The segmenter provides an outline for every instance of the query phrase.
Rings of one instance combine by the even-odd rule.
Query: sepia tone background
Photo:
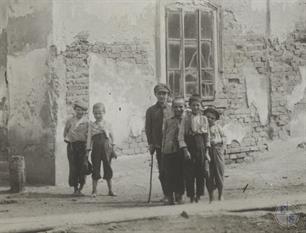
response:
[[[144,130],[144,115],[146,108],[156,101],[152,90],[157,82],[169,83],[175,95],[183,95],[187,98],[193,92],[199,92],[205,100],[204,105],[215,104],[223,114],[221,124],[227,136],[227,163],[241,163],[255,152],[268,150],[271,140],[281,139],[286,142],[291,137],[306,137],[306,29],[305,0],[245,0],[225,1],[185,0],[177,1],[155,0],[144,1],[138,0],[91,0],[87,1],[75,0],[41,0],[2,0],[0,8],[0,95],[1,99],[0,112],[1,119],[0,180],[4,183],[8,181],[7,162],[10,155],[19,154],[25,156],[27,180],[28,184],[60,184],[66,182],[67,166],[66,149],[62,134],[65,121],[72,113],[72,102],[79,99],[86,100],[89,106],[98,101],[104,102],[107,110],[106,118],[112,121],[119,155],[143,154],[147,151]],[[187,31],[194,25],[195,31]]]

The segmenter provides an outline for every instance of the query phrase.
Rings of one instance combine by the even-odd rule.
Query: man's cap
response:
[[[78,100],[74,102],[73,107],[73,108],[78,107],[82,108],[85,112],[88,108],[88,104],[83,101],[79,100]]]
[[[216,116],[216,120],[219,120],[220,116],[220,114],[218,110],[217,110],[215,106],[207,106],[204,110],[203,112],[204,114],[205,115],[210,112],[211,113],[212,113]]]
[[[170,92],[171,92],[169,87],[165,84],[161,83],[158,83],[154,88],[154,93],[161,92],[166,92],[170,94]]]

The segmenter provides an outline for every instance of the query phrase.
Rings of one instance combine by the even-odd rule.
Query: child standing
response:
[[[173,100],[172,105],[174,116],[170,118],[165,121],[164,129],[162,146],[163,162],[163,168],[165,176],[165,192],[168,202],[170,205],[174,204],[174,199],[178,204],[182,204],[182,197],[184,193],[184,174],[183,176],[184,156],[183,151],[179,147],[178,136],[180,125],[182,121],[183,111],[184,113],[185,103],[184,98],[178,97]]]
[[[211,146],[209,152],[211,158],[210,167],[210,173],[209,182],[211,187],[208,189],[209,193],[210,203],[214,198],[214,189],[217,188],[218,190],[218,198],[220,201],[223,200],[223,195],[224,173],[224,147],[226,142],[224,133],[220,126],[216,124],[216,120],[219,120],[220,116],[218,111],[213,107],[209,107],[203,111],[206,116],[207,116],[209,125],[210,135],[210,140]]]
[[[91,155],[91,159],[93,168],[92,177],[92,196],[96,198],[97,192],[97,187],[98,181],[101,177],[100,173],[101,165],[101,161],[103,164],[103,179],[107,180],[108,190],[108,196],[115,196],[115,194],[112,190],[112,183],[113,171],[111,166],[111,162],[112,158],[116,156],[113,150],[114,144],[114,140],[110,124],[103,119],[105,112],[105,107],[103,103],[97,103],[93,105],[93,114],[96,122],[90,122],[88,131],[87,146],[87,151],[92,150]]]
[[[145,129],[146,134],[150,153],[152,156],[155,152],[158,166],[159,174],[159,178],[164,196],[163,200],[166,201],[165,187],[164,176],[161,165],[162,161],[162,156],[161,152],[163,133],[162,135],[163,129],[164,121],[172,115],[171,107],[167,102],[170,94],[170,90],[168,86],[164,84],[160,83],[154,87],[154,93],[157,99],[157,103],[148,108],[146,112]]]
[[[191,112],[187,113],[186,114],[184,122],[182,125],[179,136],[180,146],[184,151],[185,157],[190,159],[186,161],[185,169],[186,179],[186,185],[187,197],[189,197],[191,202],[198,202],[203,194],[204,196],[204,179],[208,174],[208,163],[210,159],[208,152],[208,147],[210,146],[209,135],[209,131],[207,118],[201,113],[201,98],[197,95],[192,95],[189,100],[189,107],[191,108]]]
[[[85,183],[86,174],[88,169],[88,158],[86,155],[86,145],[88,125],[88,121],[85,115],[87,108],[87,104],[77,100],[74,104],[75,115],[71,118],[67,120],[64,131],[64,140],[67,144],[67,153],[69,164],[69,185],[74,188],[74,194],[82,194],[81,192]]]

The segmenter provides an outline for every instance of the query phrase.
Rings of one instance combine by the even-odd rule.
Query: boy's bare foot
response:
[[[223,195],[219,196],[218,199],[219,201],[223,201],[224,200]]]
[[[97,193],[96,192],[92,192],[91,197],[95,198],[97,195]]]
[[[108,196],[117,196],[113,191],[109,191]]]
[[[85,194],[83,194],[81,190],[78,190],[77,193],[78,196],[85,196]]]

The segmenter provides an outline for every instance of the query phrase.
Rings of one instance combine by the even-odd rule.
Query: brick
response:
[[[225,165],[228,165],[233,163],[233,161],[229,159],[228,159],[226,160],[225,161]]]
[[[238,163],[243,163],[244,162],[244,158],[238,158],[240,159],[236,159],[235,162]]]

